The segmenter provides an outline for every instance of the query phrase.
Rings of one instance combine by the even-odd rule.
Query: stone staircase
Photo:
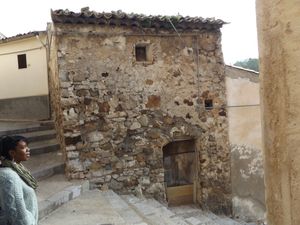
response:
[[[247,223],[233,220],[230,218],[223,216],[218,216],[210,212],[203,211],[194,205],[175,207],[169,208],[153,199],[140,199],[132,195],[119,195],[113,192],[112,190],[102,191],[95,189],[86,192],[78,198],[64,205],[54,212],[40,221],[40,225],[256,225],[256,223]]]
[[[0,136],[19,134],[28,138],[31,151],[31,159],[24,164],[38,180],[39,186],[37,190],[37,197],[38,197],[40,225],[256,225],[256,223],[247,223],[233,220],[230,218],[203,211],[194,205],[175,207],[169,208],[153,199],[141,199],[131,195],[119,195],[111,190],[103,191],[95,189],[89,191],[89,183],[80,181],[68,181],[64,175],[64,166],[63,157],[56,139],[56,134],[54,130],[54,125],[52,121],[44,122],[32,122],[28,123],[4,122],[0,122]]]
[[[39,187],[36,189],[39,207],[39,218],[41,219],[65,203],[79,196],[85,190],[89,188],[88,182],[69,182],[64,175],[64,163],[63,156],[60,150],[60,147],[56,139],[56,133],[54,129],[54,124],[52,121],[36,122],[23,122],[5,121],[7,122],[0,121],[0,136],[7,135],[21,135],[28,138],[31,155],[30,159],[26,162],[23,162],[24,166],[30,170],[33,175],[38,181]]]

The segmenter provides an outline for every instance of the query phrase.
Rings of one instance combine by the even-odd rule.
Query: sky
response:
[[[7,37],[22,33],[26,33],[30,31],[34,31],[45,30],[47,22],[51,22],[50,10],[63,9],[69,9],[70,11],[79,12],[81,8],[89,6],[91,10],[99,12],[107,12],[121,10],[127,13],[141,13],[147,15],[177,15],[188,16],[213,17],[217,19],[221,19],[229,24],[224,25],[222,29],[222,46],[225,63],[231,65],[238,61],[250,58],[258,58],[256,25],[255,6],[255,0],[151,0],[147,1],[137,0],[6,0],[1,2],[0,15],[0,32]]]

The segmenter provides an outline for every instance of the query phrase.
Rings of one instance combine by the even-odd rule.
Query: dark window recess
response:
[[[136,46],[135,49],[136,61],[147,61],[146,52],[146,46]]]
[[[27,65],[26,54],[22,54],[17,56],[18,58],[18,68],[20,69],[27,68]]]
[[[213,108],[213,100],[209,99],[208,99],[204,101],[205,107],[205,108],[209,110]]]

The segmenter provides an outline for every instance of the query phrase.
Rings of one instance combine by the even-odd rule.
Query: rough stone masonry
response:
[[[231,214],[230,157],[228,139],[228,125],[226,108],[224,62],[220,43],[221,39],[220,29],[224,23],[220,20],[184,17],[147,16],[120,12],[98,13],[86,9],[79,13],[70,12],[66,10],[57,10],[52,12],[53,24],[48,32],[51,40],[50,75],[52,105],[66,160],[67,176],[74,179],[88,179],[99,188],[108,187],[120,193],[134,193],[139,192],[146,196],[153,196],[162,201],[166,200],[166,194],[164,181],[163,148],[166,144],[181,140],[194,140],[196,144],[195,158],[194,199],[203,207],[218,213]]]

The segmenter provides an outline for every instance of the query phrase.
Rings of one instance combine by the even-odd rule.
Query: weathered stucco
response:
[[[246,145],[231,145],[232,177],[232,185],[233,207],[233,215],[238,218],[242,219],[246,221],[253,221],[264,220],[265,216],[264,182],[263,159],[261,149],[252,148]]]
[[[299,212],[300,208],[300,156],[299,152],[300,138],[300,116],[299,112],[300,92],[300,66],[299,62],[300,52],[300,22],[299,18],[300,10],[300,2],[295,0],[285,1],[257,0],[257,15],[258,27],[261,80],[263,127],[263,136],[264,140],[263,144],[265,159],[266,200],[268,224],[275,225],[296,225],[300,224],[300,216]]]
[[[226,89],[228,109],[229,123],[229,131],[230,143],[235,144],[242,145],[246,145],[252,148],[260,149],[262,140],[261,135],[261,120],[260,109],[259,80],[258,73],[249,71],[243,69],[227,66],[226,67]]]
[[[240,68],[230,66],[226,66],[226,82],[228,109],[229,133],[229,138],[231,149],[231,171],[233,206],[233,216],[248,221],[264,220],[265,209],[264,190],[264,180],[263,161],[261,144],[262,140],[261,129],[261,122],[259,94],[259,80],[258,73]]]
[[[88,179],[96,186],[102,188],[109,187],[121,193],[142,191],[144,195],[150,195],[162,200],[165,199],[163,156],[162,148],[168,143],[178,140],[195,140],[196,174],[194,184],[196,201],[204,207],[218,213],[231,214],[230,158],[228,140],[228,126],[226,106],[224,65],[220,42],[221,35],[219,30],[182,34],[182,40],[176,36],[176,32],[129,28],[88,25],[77,25],[55,24],[53,30],[54,40],[53,45],[57,52],[57,62],[52,65],[53,84],[59,84],[59,90],[52,89],[60,94],[54,101],[57,118],[63,119],[58,124],[63,132],[62,139],[67,161],[67,173],[70,178]],[[135,58],[135,45],[146,45],[148,49],[148,61],[138,63]],[[208,99],[213,100],[213,108],[205,109],[203,102]]]

